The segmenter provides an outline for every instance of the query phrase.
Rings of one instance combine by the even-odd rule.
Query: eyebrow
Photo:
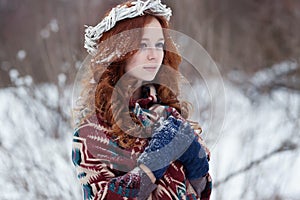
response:
[[[150,41],[150,39],[148,38],[143,38],[140,40]],[[164,38],[160,38],[156,41],[164,41]]]

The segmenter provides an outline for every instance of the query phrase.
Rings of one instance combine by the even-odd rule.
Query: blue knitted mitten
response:
[[[204,149],[198,141],[198,137],[195,137],[193,141],[189,147],[184,153],[178,160],[181,161],[184,166],[186,170],[186,176],[189,180],[193,180],[204,176],[208,172],[209,168],[209,166],[205,150]]]
[[[184,153],[192,141],[190,135],[185,133],[189,133],[191,128],[187,123],[183,123],[180,119],[176,119],[171,115],[168,119],[163,121],[158,127],[154,128],[154,132],[152,137],[148,145],[145,150],[140,156],[137,163],[146,165],[153,173],[156,179],[160,179],[163,175],[167,169],[170,163],[175,160]]]

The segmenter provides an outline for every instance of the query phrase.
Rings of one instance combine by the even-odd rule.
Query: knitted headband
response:
[[[145,1],[138,0],[131,2],[130,8],[126,5],[121,6],[119,5],[113,8],[110,12],[100,23],[95,26],[86,26],[85,33],[85,41],[84,46],[87,50],[88,53],[92,55],[96,55],[97,51],[97,41],[102,37],[103,33],[109,30],[115,26],[116,22],[128,18],[132,18],[144,15],[144,12],[147,10],[151,11],[151,14],[157,16],[163,16],[169,21],[170,17],[172,13],[171,9],[162,4],[160,0],[147,0]]]

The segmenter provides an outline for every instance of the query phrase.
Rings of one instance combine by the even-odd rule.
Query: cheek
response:
[[[136,65],[134,61],[135,60],[129,59],[131,60],[128,60],[125,67],[125,71],[126,73],[134,68]]]
[[[164,55],[164,51],[162,51],[161,56],[161,61],[162,63],[165,53]]]
[[[125,70],[125,72],[127,72],[135,68],[135,67],[139,67],[138,66],[143,64],[144,62],[144,61],[141,54],[139,53],[137,53],[132,56],[134,57],[131,57],[131,58],[127,60]]]
[[[161,64],[162,64],[164,57],[164,51],[163,51],[159,53],[158,56],[157,62]]]

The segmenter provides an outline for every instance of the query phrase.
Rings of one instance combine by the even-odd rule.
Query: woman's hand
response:
[[[168,168],[169,164],[181,156],[186,150],[190,145],[194,138],[194,133],[192,129],[188,123],[170,116],[167,120],[162,121],[154,130],[153,136],[149,142],[149,144],[141,155],[138,160],[139,165],[143,164],[151,170],[154,175],[156,179],[160,179]]]
[[[189,180],[193,180],[202,177],[208,173],[209,167],[206,153],[204,149],[200,144],[198,141],[198,137],[195,137],[195,138],[189,147],[182,156],[180,156],[178,160],[181,161],[184,166],[186,170],[186,176]]]

